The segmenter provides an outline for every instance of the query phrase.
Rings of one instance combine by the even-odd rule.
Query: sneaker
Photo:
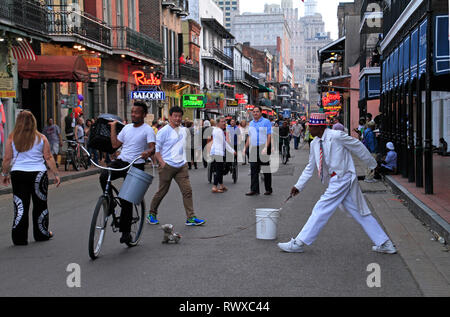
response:
[[[364,182],[369,183],[374,183],[379,182],[377,180],[373,179],[365,179]]]
[[[151,213],[146,217],[146,222],[149,224],[154,225],[158,225],[159,223],[158,219],[157,221],[157,216],[155,214]]]
[[[397,251],[391,240],[389,240],[381,246],[373,246],[372,249],[375,252],[387,254],[393,254],[397,253]]]
[[[205,224],[206,221],[198,218],[196,217],[191,217],[193,218],[188,218],[186,222],[186,226],[200,226],[204,224]]]
[[[285,252],[292,253],[302,253],[304,252],[303,248],[303,244],[298,244],[296,240],[295,239],[291,239],[291,241],[286,243],[278,243],[278,247]]]

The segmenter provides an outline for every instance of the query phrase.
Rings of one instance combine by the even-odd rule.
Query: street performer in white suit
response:
[[[351,153],[359,158],[372,169],[377,168],[377,162],[362,143],[358,140],[340,131],[327,129],[326,114],[318,113],[310,115],[309,130],[314,139],[311,144],[309,163],[296,184],[291,191],[291,196],[297,196],[304,188],[307,182],[311,178],[316,167],[320,178],[323,184],[329,183],[327,189],[315,206],[309,219],[298,236],[287,243],[279,243],[278,245],[284,252],[302,253],[305,245],[309,246],[314,242],[323,228],[339,206],[346,209],[363,228],[375,245],[371,250],[382,253],[393,254],[397,252],[392,242],[372,215],[359,186],[358,179]]]

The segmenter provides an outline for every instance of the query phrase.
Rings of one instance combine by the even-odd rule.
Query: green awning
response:
[[[269,92],[274,92],[273,90],[265,86],[258,84],[259,88],[258,88],[260,92],[267,92],[271,93]]]

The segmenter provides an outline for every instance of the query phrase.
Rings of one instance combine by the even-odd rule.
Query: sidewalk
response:
[[[385,179],[395,192],[408,202],[414,215],[436,232],[448,242],[450,242],[450,181],[450,158],[434,155],[433,159],[434,195],[425,195],[424,188],[417,188],[415,183],[411,183],[400,175],[390,176]]]
[[[400,197],[396,196],[400,187],[405,191],[404,187],[396,181],[397,176],[387,179],[386,183],[380,181],[376,183],[367,183],[360,181],[360,185],[369,205],[379,219],[398,249],[399,253],[414,277],[424,295],[428,297],[443,296],[450,297],[450,249],[448,245],[438,242],[435,235],[428,228],[435,228],[437,222],[440,218],[438,214],[426,206],[417,199],[411,200],[411,194],[407,191],[410,199],[406,199],[404,194],[400,194]],[[420,204],[422,208],[428,209],[428,218],[426,222],[415,212]],[[355,159],[355,164],[360,180],[365,173],[365,168],[359,160]]]
[[[60,176],[61,180],[61,183],[80,178],[87,177],[93,175],[98,174],[102,171],[94,167],[91,167],[87,170],[83,169],[85,168],[80,168],[80,171],[75,171],[72,169],[66,172],[63,167],[60,166],[59,171]],[[11,185],[7,187],[0,187],[0,196],[10,194],[12,193],[12,189]],[[54,183],[53,174],[49,173],[49,185],[55,184]]]
[[[402,199],[409,208],[411,213],[441,237],[448,243],[450,242],[450,181],[450,159],[446,157],[440,157],[436,155],[434,158],[434,185],[435,195],[425,195],[423,188],[416,188],[415,183],[411,183],[400,175],[390,176],[386,176],[386,183],[392,190],[397,195]],[[385,185],[382,181],[372,184],[368,184],[362,181],[360,181],[364,193],[364,188],[369,188],[383,192]],[[366,170],[362,163],[355,157],[355,164],[359,178],[363,180]]]

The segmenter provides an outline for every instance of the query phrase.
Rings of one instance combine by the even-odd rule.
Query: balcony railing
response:
[[[179,61],[167,61],[165,64],[165,68],[164,79],[171,80],[183,80],[199,84],[200,77],[199,66],[192,64],[180,64]]]
[[[0,7],[0,19],[6,20],[13,25],[25,30],[34,31],[43,34],[47,34],[47,16],[45,7],[34,2],[22,0],[13,0],[9,1],[1,0]]]
[[[112,27],[112,45],[113,49],[120,50],[124,50],[134,52],[141,54],[146,57],[160,61],[164,60],[163,59],[163,45],[155,40],[146,35],[133,30],[127,27]]]
[[[258,80],[250,74],[245,71],[233,71],[233,74],[225,77],[225,81],[228,82],[244,82],[248,84],[253,86],[257,86],[258,84]]]
[[[107,26],[104,22],[84,12],[78,11],[72,11],[66,6],[49,6],[50,9],[47,11],[48,21],[48,32],[50,35],[63,36],[76,36],[103,46],[111,47],[111,28]]]
[[[215,47],[212,48],[214,56],[218,58],[224,62],[229,66],[233,67],[233,58],[225,54],[222,50]]]

